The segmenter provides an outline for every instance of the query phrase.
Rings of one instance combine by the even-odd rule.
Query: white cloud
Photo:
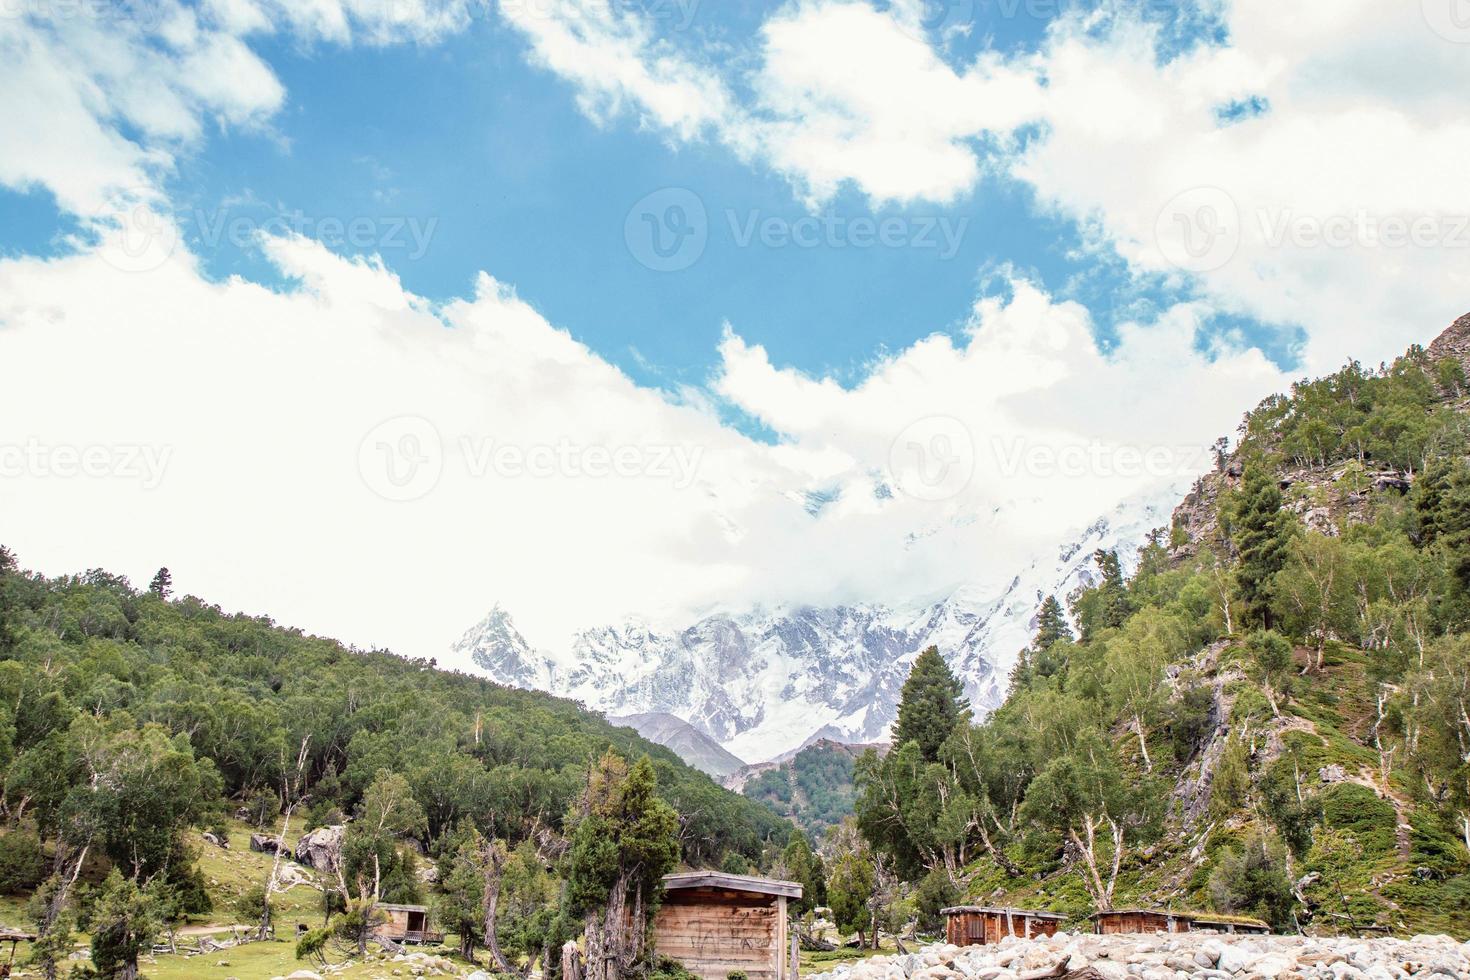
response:
[[[767,21],[762,29],[761,66],[754,78],[761,148],[774,168],[790,176],[817,202],[832,196],[843,181],[851,181],[874,202],[950,201],[972,189],[981,172],[974,141],[990,133],[1002,138],[1036,115],[1041,92],[1035,78],[988,57],[958,73],[938,57],[917,31],[897,29],[893,17],[862,4],[827,1],[800,5]]]
[[[238,279],[211,284],[182,251],[151,272],[123,273],[92,251],[62,259],[0,261],[0,501],[0,540],[53,573],[101,564],[143,579],[167,563],[183,589],[308,628],[413,654],[435,654],[497,599],[516,613],[534,639],[554,643],[570,628],[637,610],[655,620],[759,603],[917,598],[968,581],[1006,580],[1020,562],[1151,481],[1098,468],[1057,475],[1035,451],[1095,453],[1110,467],[1136,446],[1199,447],[1232,422],[1237,409],[1282,380],[1257,354],[1226,351],[1212,363],[1193,352],[1194,312],[1183,307],[1100,355],[1085,311],[1020,282],[1011,301],[982,300],[963,344],[930,337],[880,364],[854,389],[773,366],[763,351],[729,334],[712,395],[757,416],[783,435],[776,446],[754,441],[721,422],[708,396],[684,400],[639,387],[486,275],[470,297],[437,308],[410,293],[378,262],[345,260],[304,239],[272,238],[264,248],[297,287],[280,293]],[[973,446],[974,480],[942,500],[880,494],[904,478],[888,472],[898,435],[927,416],[951,416]],[[432,461],[438,480],[416,488],[412,460]],[[106,464],[94,475],[66,470],[68,454]],[[806,509],[810,492],[837,494],[814,515]],[[166,463],[160,475],[141,468],[150,459]]]
[[[955,202],[989,173],[1005,173],[1033,188],[1040,206],[1076,220],[1100,248],[1115,249],[1138,275],[1196,285],[1215,311],[1243,315],[1306,337],[1302,354],[1308,371],[1330,370],[1347,358],[1386,359],[1464,311],[1470,287],[1470,213],[1463,190],[1470,129],[1458,95],[1470,86],[1466,46],[1432,29],[1437,3],[1315,0],[1283,6],[1270,0],[1220,2],[1227,40],[1161,58],[1156,27],[1126,16],[1068,15],[1053,23],[1040,50],[1004,57],[991,52],[958,69],[938,56],[908,2],[880,12],[865,0],[799,0],[769,17],[754,44],[749,75],[715,69],[713,58],[652,40],[651,25],[635,16],[582,18],[580,31],[517,20],[534,38],[540,62],[575,82],[584,106],[602,118],[622,107],[683,140],[715,135],[742,156],[785,174],[813,207],[850,183],[874,203]],[[1229,232],[1230,261],[1198,260],[1183,250],[1217,227]],[[1220,112],[1253,99],[1265,111],[1225,123]],[[1033,124],[1038,132],[1022,146],[1015,134]]]
[[[683,140],[695,140],[717,125],[734,126],[734,107],[722,81],[713,71],[697,65],[657,38],[647,18],[602,0],[571,0],[549,3],[538,0],[500,0],[501,15],[530,39],[535,61],[576,85],[579,105],[591,118],[604,122],[623,112],[632,111],[649,126],[669,130]]]
[[[1470,282],[1470,212],[1465,203],[1461,162],[1470,152],[1470,123],[1450,109],[1446,94],[1470,86],[1470,58],[1427,27],[1417,4],[1327,3],[1295,4],[1290,11],[1260,0],[1238,0],[1229,8],[1230,47],[1205,47],[1158,65],[1151,30],[1125,20],[1100,37],[1075,20],[1057,27],[1038,64],[1048,80],[1045,116],[1049,132],[1014,163],[1014,174],[1034,186],[1043,203],[1095,225],[1139,272],[1186,277],[1170,260],[1182,231],[1203,231],[1194,208],[1207,198],[1186,196],[1177,215],[1176,196],[1200,187],[1220,188],[1228,197],[1223,219],[1240,232],[1231,260],[1195,269],[1202,292],[1219,308],[1305,331],[1308,370],[1329,370],[1351,355],[1372,361],[1391,356],[1463,311]],[[1428,221],[1421,244],[1377,245],[1364,235],[1392,235],[1397,222]],[[1251,96],[1270,106],[1264,114],[1223,126],[1216,109]],[[1342,236],[1340,245],[1315,241],[1318,230]]]
[[[285,32],[304,42],[386,44],[400,41],[431,42],[468,24],[468,0],[316,0],[301,3],[272,0],[211,0],[198,9],[172,0],[110,3],[21,3],[0,18],[0,133],[0,184],[20,191],[41,188],[53,193],[60,208],[86,218],[108,219],[122,200],[156,199],[179,154],[198,145],[208,125],[264,128],[285,103],[286,91],[268,64],[247,45],[251,36]]]

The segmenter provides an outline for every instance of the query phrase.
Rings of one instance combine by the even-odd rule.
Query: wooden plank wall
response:
[[[687,970],[707,980],[724,980],[731,971],[744,971],[751,980],[793,980],[786,967],[787,928],[785,898],[705,889],[688,889],[668,893],[656,916],[654,940],[658,953],[679,960]]]

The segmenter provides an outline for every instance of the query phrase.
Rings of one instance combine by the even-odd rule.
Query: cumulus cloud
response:
[[[181,588],[352,640],[433,656],[496,600],[515,612],[533,639],[554,645],[572,628],[636,611],[660,621],[756,604],[920,599],[963,583],[1004,581],[1020,562],[1138,491],[1209,465],[1199,448],[1231,424],[1236,408],[1282,380],[1255,352],[1198,353],[1194,311],[1182,307],[1100,353],[1086,311],[1018,281],[1009,299],[983,298],[961,343],[929,337],[876,366],[855,388],[781,367],[732,330],[722,344],[720,372],[702,399],[643,389],[486,274],[468,297],[438,306],[412,294],[379,261],[345,259],[306,239],[277,236],[261,245],[295,287],[277,292],[243,280],[207,282],[182,250],[151,271],[120,271],[98,250],[61,258],[0,261],[0,450],[0,539],[53,572],[103,564],[144,580],[158,564],[174,568]],[[720,420],[721,403],[751,413],[780,435],[758,442]],[[1163,449],[1151,471],[1143,451]]]
[[[52,194],[61,209],[105,224],[138,201],[156,202],[179,154],[197,146],[209,125],[264,128],[285,103],[286,91],[270,66],[248,45],[253,37],[285,33],[304,43],[373,44],[433,41],[468,24],[468,0],[313,0],[299,4],[269,0],[209,0],[197,7],[172,0],[124,0],[114,3],[20,4],[0,21],[0,132],[0,184],[18,190],[44,189]]]
[[[538,46],[543,64],[575,80],[584,103],[635,108],[682,140],[714,135],[743,157],[787,175],[813,207],[849,184],[875,203],[955,202],[989,175],[1004,175],[1033,189],[1039,207],[1076,221],[1093,248],[1115,251],[1141,279],[1194,289],[1215,312],[1248,317],[1281,331],[1311,371],[1332,370],[1346,358],[1386,359],[1464,310],[1470,286],[1470,214],[1462,192],[1470,129],[1455,95],[1470,85],[1470,60],[1445,3],[1385,4],[1371,0],[1310,0],[1284,9],[1269,0],[1239,0],[1209,5],[1221,18],[1223,42],[1165,46],[1156,25],[1127,15],[1072,13],[1055,20],[1038,50],[1006,55],[990,51],[958,68],[942,57],[907,2],[881,10],[862,0],[802,0],[771,15],[753,43],[748,74],[719,73],[710,58],[649,42],[628,14],[615,34],[584,31],[552,59]],[[675,112],[658,108],[666,93],[646,77],[655,69],[699,82],[683,89],[692,101]],[[617,71],[591,72],[598,59],[614,59]]]

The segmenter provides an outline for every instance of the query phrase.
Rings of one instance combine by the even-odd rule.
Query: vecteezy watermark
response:
[[[788,216],[753,210],[724,209],[723,228],[735,248],[860,249],[878,248],[931,250],[944,261],[957,255],[969,225],[969,217],[892,215],[886,216],[859,215],[852,217],[829,214]],[[712,233],[710,215],[701,196],[686,188],[663,188],[640,199],[625,216],[624,237],[631,255],[641,264],[656,272],[676,272],[692,267],[705,252]]]
[[[242,205],[212,209],[183,209],[169,213],[158,210],[149,191],[137,191],[119,195],[95,216],[94,226],[99,234],[99,254],[114,267],[127,272],[146,272],[163,266],[183,239],[194,243],[203,250],[212,251],[226,245],[244,249],[258,243],[262,237],[297,236],[316,240],[331,249],[371,250],[381,254],[397,251],[410,261],[427,255],[439,218],[408,215],[315,215],[300,210],[284,211]]]
[[[1201,273],[1220,269],[1233,258],[1240,244],[1242,230],[1239,209],[1231,195],[1218,187],[1202,186],[1189,189],[1175,196],[1161,209],[1155,224],[1155,241],[1164,258],[1171,264],[1186,271]]]
[[[1470,0],[1421,0],[1421,8],[1425,21],[1434,32],[1446,40],[1459,44],[1470,44]]]
[[[548,479],[558,477],[574,479],[644,478],[669,481],[675,489],[687,489],[695,483],[705,447],[697,445],[627,443],[613,446],[596,443],[587,444],[565,439],[556,442],[526,445],[465,437],[459,443],[470,476],[485,477]]]
[[[768,248],[901,248],[934,249],[940,259],[949,260],[958,252],[969,223],[969,217],[930,216],[914,217],[899,216],[877,217],[862,215],[851,218],[833,215],[807,215],[793,219],[752,210],[743,215],[732,209],[726,209],[725,214],[734,243],[741,248],[748,247],[754,242]]]
[[[634,258],[645,267],[658,272],[672,272],[690,268],[702,256],[708,240],[709,222],[703,201],[696,193],[684,188],[664,188],[641,198],[629,211],[625,219],[624,235],[626,244]]]
[[[1020,437],[990,439],[990,448],[998,473],[1005,478],[1024,476],[1046,479],[1127,479],[1193,476],[1208,470],[1215,463],[1210,448],[1197,445],[1138,445],[1109,443],[1096,440],[1056,444],[1036,442]]]
[[[890,477],[900,492],[917,499],[934,502],[951,498],[963,491],[972,479],[975,468],[975,445],[970,430],[960,420],[947,416],[930,416],[915,421],[905,427],[893,441],[889,450],[888,467]]]
[[[0,443],[0,479],[36,478],[43,479],[113,479],[136,482],[143,490],[155,490],[162,482],[173,452],[172,446],[145,444],[51,444],[32,438],[22,443]]]
[[[358,455],[359,472],[368,488],[388,501],[405,502],[423,498],[438,485],[444,466],[443,444],[438,431],[432,422],[419,416],[399,416],[382,422],[366,434],[359,446]]]
[[[1327,216],[1297,213],[1290,208],[1275,212],[1261,211],[1257,216],[1263,241],[1270,247],[1325,248],[1470,248],[1470,215],[1416,214],[1377,215],[1362,208],[1354,212]]]
[[[703,457],[703,445],[648,443],[587,443],[566,439],[542,443],[519,443],[486,436],[463,435],[453,442],[449,452],[435,424],[421,416],[400,416],[380,423],[364,436],[358,451],[359,470],[366,487],[388,501],[405,502],[424,498],[438,486],[447,466],[463,467],[463,475],[471,479],[644,479],[666,481],[679,491],[694,486]]]
[[[672,31],[683,31],[693,23],[701,0],[595,0],[581,4],[573,3],[568,0],[500,0],[498,6],[501,13],[513,21],[529,18],[564,20],[598,15],[604,17],[608,15],[632,16]],[[488,8],[496,6],[493,0],[482,0],[481,6]]]

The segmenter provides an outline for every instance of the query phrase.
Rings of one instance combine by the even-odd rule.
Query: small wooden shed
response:
[[[948,943],[959,946],[997,943],[1006,936],[1032,937],[1053,935],[1066,919],[1066,915],[1042,911],[969,905],[945,908],[940,911],[946,916],[946,938]]]
[[[792,938],[788,929],[788,900],[801,898],[802,886],[796,882],[702,871],[669,875],[664,878],[665,897],[655,917],[653,942],[658,954],[680,961],[687,970],[705,980],[725,980],[731,972],[743,971],[750,980],[796,980]]]
[[[1262,921],[1245,917],[1232,916],[1196,915],[1191,917],[1191,929],[1195,931],[1205,930],[1228,934],[1240,934],[1263,935],[1270,934],[1270,926]]]
[[[429,910],[426,906],[380,903],[376,909],[387,917],[373,932],[373,936],[403,943],[436,943],[442,941],[444,933],[432,930]]]
[[[1122,909],[1094,913],[1091,917],[1094,924],[1094,932],[1101,935],[1127,933],[1181,933],[1191,931],[1191,916],[1166,910]]]

